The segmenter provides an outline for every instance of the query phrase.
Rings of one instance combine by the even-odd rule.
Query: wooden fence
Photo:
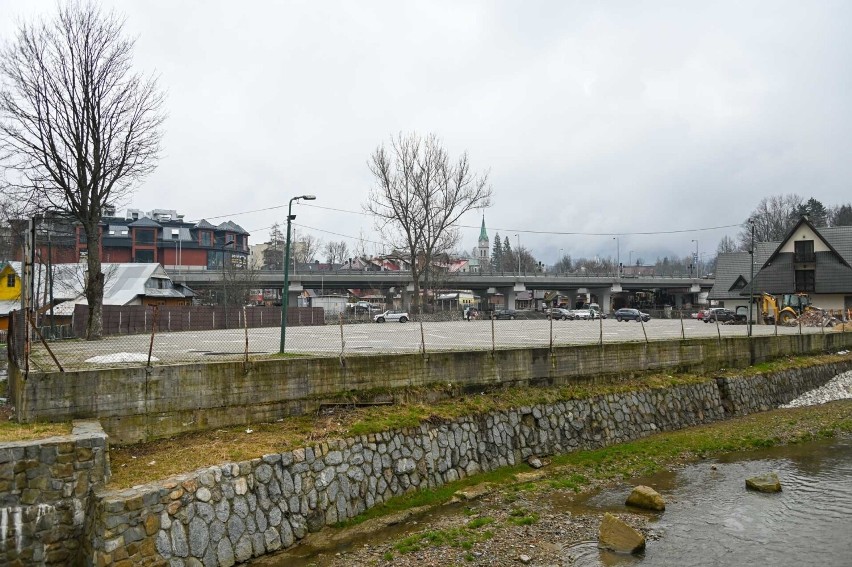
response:
[[[157,332],[173,332],[272,327],[281,327],[281,309],[274,307],[249,307],[187,306],[158,306]],[[151,331],[154,318],[154,307],[140,305],[136,306],[103,306],[103,336],[146,333]],[[287,310],[287,326],[325,325],[323,308],[311,308],[293,307]],[[85,336],[88,314],[88,305],[76,305],[72,323],[75,336],[80,337]]]

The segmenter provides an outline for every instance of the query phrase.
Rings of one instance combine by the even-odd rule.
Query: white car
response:
[[[403,323],[407,322],[409,320],[409,316],[407,312],[401,311],[388,310],[384,312],[377,315],[373,318],[374,322],[378,323],[382,323],[386,321],[397,321]]]

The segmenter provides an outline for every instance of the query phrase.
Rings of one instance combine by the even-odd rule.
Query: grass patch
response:
[[[526,526],[534,524],[539,521],[539,514],[520,508],[514,508],[509,514],[508,522],[517,526]]]
[[[21,424],[7,421],[5,422],[0,422],[0,443],[27,441],[32,441],[55,436],[71,435],[72,427],[71,423],[35,423]]]
[[[445,546],[467,550],[472,549],[475,543],[493,538],[493,531],[478,531],[469,524],[462,528],[451,528],[443,530],[434,530],[412,535],[402,539],[394,545],[395,549],[402,554],[417,552],[429,547],[438,547]]]
[[[568,475],[558,478],[549,480],[548,483],[551,488],[563,490],[566,489],[576,492],[580,492],[582,489],[590,484],[590,480],[585,475],[574,473],[569,473]]]

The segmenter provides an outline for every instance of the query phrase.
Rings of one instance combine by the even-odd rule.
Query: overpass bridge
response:
[[[483,297],[499,293],[504,296],[506,308],[514,308],[517,293],[536,290],[557,291],[567,295],[592,294],[605,309],[609,306],[613,294],[650,289],[661,290],[675,298],[675,307],[681,307],[684,296],[710,291],[715,279],[681,276],[646,276],[588,275],[545,273],[458,273],[442,275],[436,286],[441,289],[468,289]],[[295,297],[305,289],[343,290],[350,289],[380,289],[402,294],[403,304],[407,304],[406,295],[414,291],[410,272],[397,271],[317,270],[300,271],[289,274],[290,305],[296,305]],[[202,270],[170,274],[173,281],[184,284],[195,290],[220,290],[225,278],[234,279],[233,272],[218,270]],[[245,272],[244,282],[257,289],[282,289],[284,282],[283,272],[264,270]]]

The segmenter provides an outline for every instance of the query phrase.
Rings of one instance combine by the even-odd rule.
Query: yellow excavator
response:
[[[783,294],[781,303],[772,295],[763,291],[758,298],[758,303],[760,310],[762,321],[766,324],[774,325],[776,321],[781,325],[787,324],[795,320],[803,313],[809,310],[818,308],[812,306],[808,294],[801,293],[795,294]]]

